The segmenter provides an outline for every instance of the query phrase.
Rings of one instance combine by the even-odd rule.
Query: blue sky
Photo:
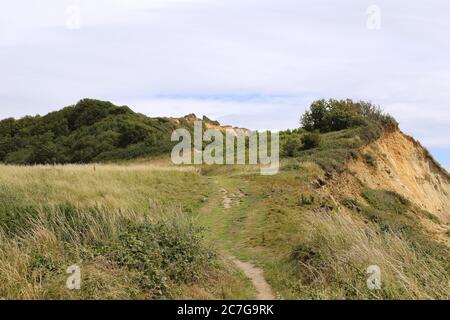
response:
[[[382,106],[399,120],[403,130],[418,139],[431,150],[444,166],[450,167],[450,140],[448,136],[450,124],[450,2],[443,0],[417,1],[343,0],[339,1],[265,0],[23,0],[2,3],[0,16],[0,118],[48,112],[76,102],[85,96],[130,105],[135,110],[150,115],[183,115],[188,113],[205,114],[222,122],[257,129],[279,129],[297,126],[299,117],[313,100],[321,98],[348,98],[369,100]]]

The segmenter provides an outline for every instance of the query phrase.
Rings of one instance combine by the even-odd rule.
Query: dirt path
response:
[[[226,189],[223,188],[220,190],[223,195],[223,207],[226,209],[230,209],[234,204],[238,203],[240,199],[241,199],[246,195],[240,190],[237,191],[237,192],[230,195]]]
[[[275,300],[276,298],[273,290],[264,277],[264,271],[251,263],[241,261],[235,257],[230,255],[230,251],[228,247],[230,239],[225,235],[228,224],[232,223],[232,218],[234,211],[239,209],[239,205],[246,196],[243,191],[235,186],[228,186],[235,192],[231,192],[224,187],[219,187],[220,194],[210,198],[209,205],[203,208],[204,218],[203,222],[213,230],[210,236],[216,242],[222,242],[222,251],[227,258],[249,279],[253,288],[257,291],[257,300]],[[220,184],[217,180],[213,183]]]
[[[264,277],[263,270],[254,266],[253,264],[241,261],[234,257],[230,257],[230,260],[250,279],[255,288],[257,292],[257,300],[275,300],[275,296],[271,287],[267,282]]]
[[[226,209],[230,209],[232,206],[232,200],[229,196],[228,198],[228,191],[225,189],[221,189],[221,191],[223,195],[223,207]]]

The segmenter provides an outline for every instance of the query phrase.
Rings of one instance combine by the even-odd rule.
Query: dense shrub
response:
[[[319,133],[317,132],[311,132],[313,133],[308,133],[303,136],[301,140],[303,144],[303,149],[306,150],[315,148],[319,146],[321,141],[321,137]]]
[[[341,130],[376,122],[383,126],[387,126],[395,122],[391,116],[383,114],[380,108],[367,102],[354,102],[351,100],[337,100],[331,99],[329,100],[320,100],[313,102],[309,110],[302,116],[301,121],[302,127],[309,131],[317,130],[321,132],[328,132]]]
[[[325,132],[336,131],[360,125],[364,122],[362,118],[356,111],[354,105],[348,101],[326,100],[320,100],[312,103],[310,110],[303,115],[301,119],[301,123],[304,128],[309,131],[319,130],[321,132]]]
[[[310,108],[301,118],[302,128],[280,132],[280,140],[284,147],[282,155],[296,158],[300,161],[311,161],[316,163],[324,170],[328,172],[336,171],[340,172],[344,170],[349,159],[358,159],[360,148],[382,137],[385,131],[395,129],[397,124],[391,116],[384,114],[379,107],[364,101],[353,102],[352,100],[332,100],[321,100],[313,102]],[[374,157],[369,159],[366,155],[366,161],[371,165],[376,165]]]
[[[97,244],[95,249],[99,255],[104,256],[114,264],[126,268],[133,273],[139,275],[139,285],[142,290],[151,290],[154,295],[167,295],[167,283],[188,284],[200,281],[205,274],[204,269],[213,263],[215,258],[215,253],[204,246],[201,229],[185,219],[174,219],[170,218],[154,223],[130,223],[113,241]]]
[[[172,145],[171,134],[175,127],[168,119],[154,119],[135,113],[126,106],[118,107],[109,102],[88,99],[84,99],[74,106],[67,107],[59,111],[50,113],[45,116],[27,117],[18,120],[12,119],[6,119],[0,122],[0,162],[15,164],[89,163],[95,161],[109,161],[156,155],[169,152]],[[190,128],[191,124],[186,121],[181,121],[180,126]]]
[[[190,283],[199,280],[202,274],[202,270],[207,263],[211,262],[214,257],[212,251],[205,249],[201,235],[201,229],[195,226],[190,222],[189,223],[182,219],[178,220],[166,220],[152,224],[144,223],[134,223],[128,226],[119,236],[118,240],[110,245],[106,246],[107,255],[115,262],[128,268],[142,272],[147,277],[150,282],[150,288],[152,284],[163,285],[163,283],[157,283],[165,278],[181,283]]]
[[[283,155],[284,155],[288,157],[293,157],[297,156],[302,149],[303,146],[300,140],[300,139],[291,137],[293,138],[289,138],[283,147]]]

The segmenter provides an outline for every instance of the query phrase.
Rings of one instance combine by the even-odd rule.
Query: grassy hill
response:
[[[85,163],[129,159],[147,156],[153,156],[170,152],[172,145],[170,141],[170,136],[173,130],[181,127],[192,128],[192,122],[189,117],[177,119],[159,118],[150,118],[144,115],[136,113],[126,106],[119,107],[107,102],[89,99],[85,99],[74,105],[44,116],[26,117],[18,120],[12,119],[7,119],[0,121],[0,162],[15,164],[44,164]]]
[[[117,163],[32,166],[0,165],[0,298],[39,299],[155,299],[188,298],[211,299],[253,299],[257,293],[251,283],[233,263],[231,256],[259,267],[278,298],[287,299],[448,299],[450,278],[449,224],[446,213],[438,211],[449,203],[450,180],[423,148],[400,132],[395,121],[370,104],[349,101],[323,100],[315,103],[302,119],[302,128],[281,132],[282,158],[280,174],[273,176],[261,176],[258,166],[173,166],[161,145],[158,149],[159,159],[141,159]],[[154,134],[161,134],[180,124],[169,119],[157,120],[133,113],[127,108],[101,103],[95,117],[81,116],[83,112],[70,115],[73,110],[85,110],[78,105],[55,113],[67,121],[67,131],[62,135],[54,135],[53,144],[66,147],[67,156],[71,157],[76,134],[89,140],[89,132],[93,132],[96,142],[106,126],[118,135],[110,150],[79,162],[100,161],[105,154],[115,154],[107,160],[123,159],[114,152],[135,149]],[[11,162],[11,154],[24,151],[39,154],[41,148],[30,142],[37,133],[47,134],[56,128],[42,126],[50,122],[48,117],[3,121],[1,128],[10,134],[0,136],[23,145],[15,151],[7,152],[4,161]],[[146,139],[121,146],[122,121],[149,129]],[[82,290],[68,290],[66,268],[75,264],[81,267]],[[382,290],[370,290],[367,286],[367,267],[378,265],[382,273]],[[418,202],[416,194],[426,194],[433,198],[433,203]]]

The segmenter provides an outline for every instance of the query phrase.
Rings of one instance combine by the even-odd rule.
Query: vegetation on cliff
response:
[[[150,118],[144,115],[136,113],[126,106],[120,107],[107,102],[89,99],[85,99],[74,105],[43,116],[26,117],[16,120],[11,118],[0,121],[0,162],[15,164],[56,164],[102,162],[106,161],[130,159],[147,156],[152,156],[170,152],[172,145],[170,139],[172,131],[178,127],[190,127],[191,125],[187,119],[182,118],[175,122],[165,118]]]

